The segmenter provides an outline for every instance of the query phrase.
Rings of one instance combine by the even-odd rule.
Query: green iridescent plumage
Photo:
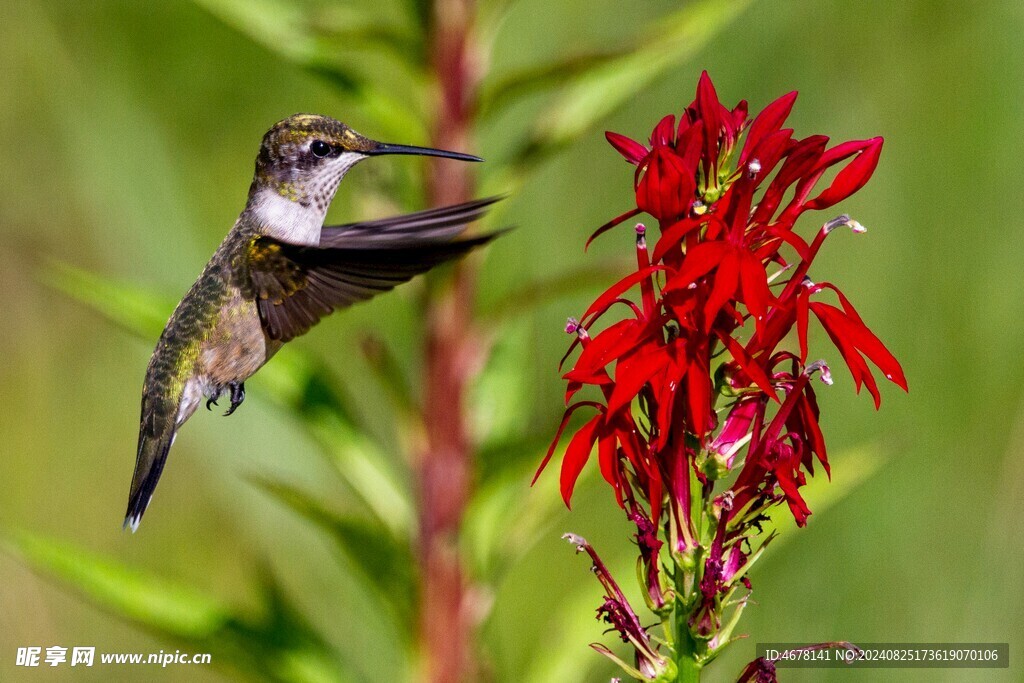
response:
[[[232,399],[228,415],[244,400],[244,382],[291,339],[302,334],[329,313],[388,290],[444,261],[458,257],[494,237],[458,238],[467,224],[481,217],[494,198],[375,221],[325,227],[322,220],[344,174],[361,159],[380,154],[425,154],[479,162],[476,157],[429,149],[379,143],[363,137],[332,118],[302,114],[277,123],[264,137],[245,209],[198,279],[176,308],[161,335],[147,369],[143,393],[138,450],[125,524],[135,530],[149,503],[178,428],[193,414],[204,398],[208,407],[227,391]]]

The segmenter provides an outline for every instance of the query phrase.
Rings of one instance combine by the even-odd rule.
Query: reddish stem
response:
[[[460,526],[472,485],[472,451],[465,407],[466,384],[479,360],[472,327],[473,277],[466,264],[456,265],[451,281],[431,295],[426,304],[426,336],[423,414],[426,444],[417,465],[420,524],[420,559],[422,575],[420,642],[423,651],[423,680],[432,683],[456,683],[473,679],[476,671],[469,654],[474,630],[471,587],[462,564],[459,543]],[[472,61],[471,34],[474,0],[435,0],[429,42],[432,70],[437,82],[437,104],[430,145],[437,148],[461,151],[471,151],[472,113],[478,79]],[[457,203],[472,199],[473,187],[469,164],[433,159],[425,182],[432,207]]]

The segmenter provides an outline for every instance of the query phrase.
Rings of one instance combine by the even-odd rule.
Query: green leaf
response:
[[[535,66],[518,71],[491,85],[485,85],[480,96],[479,117],[484,118],[496,114],[506,105],[542,90],[550,88],[564,86],[567,80],[581,76],[613,60],[622,58],[626,51],[617,50],[574,55],[556,62]]]
[[[352,71],[346,70],[338,55],[338,51],[364,47],[391,49],[406,57],[409,37],[394,28],[380,23],[377,19],[350,6],[333,7],[328,11],[288,0],[192,0],[195,4],[267,49],[289,61],[303,67],[314,69],[334,70],[349,86],[345,89],[355,90],[360,81]]]
[[[564,600],[560,604],[551,606],[552,619],[548,627],[543,647],[538,649],[527,670],[521,673],[520,680],[524,683],[579,683],[600,680],[595,673],[595,668],[604,666],[606,661],[586,645],[601,638],[602,625],[594,619],[594,611],[602,602],[601,587],[584,566],[579,568],[579,576],[571,581]],[[622,558],[616,557],[610,567],[612,575],[628,576],[632,574],[634,559],[628,552]],[[603,559],[609,563],[608,556]]]
[[[433,6],[431,0],[404,0],[418,28],[426,35],[432,23],[432,10]]]
[[[876,446],[865,445],[830,458],[833,475],[831,480],[820,471],[813,477],[808,477],[807,484],[800,489],[800,493],[812,511],[812,517],[821,515],[873,477],[887,463],[887,458],[880,453]],[[798,529],[791,513],[785,503],[775,507],[769,513],[770,521],[766,529],[774,528],[780,532],[780,537],[773,542],[773,553],[769,553],[764,557],[771,557]]]
[[[75,587],[93,602],[127,618],[168,634],[191,639],[208,637],[229,617],[226,606],[189,590],[140,573],[101,557],[92,555],[69,544],[22,532],[16,534],[6,543],[7,549],[29,566],[52,576],[64,583]]]
[[[556,495],[544,495],[531,489],[530,480],[540,456],[536,459],[528,459],[517,467],[509,467],[499,475],[492,475],[479,485],[467,506],[462,527],[468,556],[473,564],[475,575],[483,577],[488,585],[498,585],[517,560],[533,547],[545,534],[551,532],[552,520],[556,518],[561,499]],[[529,505],[523,503],[530,496]]]
[[[521,319],[514,322],[510,321],[503,325],[493,344],[484,367],[475,378],[470,390],[471,394],[469,404],[472,408],[472,428],[485,445],[514,438],[522,431],[523,416],[529,414],[530,403],[529,388],[530,376],[523,370],[530,367],[533,348],[531,342],[532,325],[529,320]]]
[[[36,272],[39,281],[96,311],[116,326],[137,336],[155,341],[168,321],[176,302],[168,297],[164,297],[131,285],[103,277],[63,262],[52,260]]]
[[[703,0],[687,4],[684,9],[658,20],[656,26],[641,30],[634,43],[637,47],[608,60],[596,60],[591,68],[579,74],[561,90],[558,99],[539,116],[532,133],[515,155],[515,163],[521,172],[587,133],[600,121],[634,98],[660,76],[699,52],[711,39],[745,9],[751,0]]]
[[[418,408],[410,380],[389,342],[381,336],[371,332],[363,335],[360,340],[360,349],[370,369],[391,400],[396,412],[406,420],[413,420],[418,413]]]
[[[340,476],[365,505],[393,534],[406,534],[411,527],[413,514],[410,494],[400,472],[395,458],[389,457],[351,408],[351,401],[331,375],[325,365],[310,354],[290,346],[283,349],[260,371],[258,378],[267,390],[252,392],[253,396],[269,399],[295,418],[330,457]],[[37,274],[41,281],[98,312],[119,327],[140,338],[152,342],[160,335],[173,307],[172,300],[147,292],[136,286],[111,280],[60,262],[52,262]]]
[[[410,551],[409,538],[395,538],[390,530],[371,519],[337,513],[309,494],[289,484],[253,477],[255,484],[307,520],[329,534],[350,563],[360,574],[365,584],[376,593],[377,604],[394,610],[393,618],[398,631],[411,638],[416,624],[417,584],[414,572],[415,563]]]
[[[411,494],[399,468],[400,459],[391,457],[348,407],[350,399],[337,388],[337,383],[328,380],[330,375],[324,365],[308,354],[286,347],[260,371],[259,377],[267,386],[267,391],[253,395],[266,396],[283,407],[302,425],[331,460],[339,474],[361,501],[391,533],[400,536],[407,535],[412,525],[413,514]]]
[[[564,273],[560,272],[550,276],[533,279],[522,286],[505,294],[502,299],[482,312],[483,317],[497,321],[517,320],[524,314],[534,310],[539,307],[567,297],[602,290],[609,281],[615,281],[631,268],[636,268],[636,261],[612,260],[600,263],[589,264]]]
[[[415,36],[408,35],[350,7],[335,7],[329,11],[317,11],[304,4],[285,0],[191,0],[197,5],[284,60],[325,78],[344,93],[349,106],[358,107],[374,121],[378,135],[404,140],[414,137],[425,139],[427,134],[419,110],[410,108],[409,98],[397,101],[375,86],[372,76],[363,73],[353,50],[367,49],[377,53],[389,51],[399,57],[414,71],[422,70],[423,51]]]
[[[35,571],[49,577],[74,590],[101,609],[130,621],[195,652],[211,653],[214,665],[227,665],[251,676],[284,683],[313,683],[354,680],[353,676],[343,668],[337,654],[283,598],[283,594],[272,580],[265,580],[261,594],[263,598],[259,616],[237,613],[231,608],[194,590],[127,567],[67,543],[20,531],[4,541],[5,549]]]

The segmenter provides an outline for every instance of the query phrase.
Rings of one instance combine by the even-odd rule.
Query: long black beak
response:
[[[383,143],[377,143],[376,146],[362,152],[371,156],[376,155],[399,154],[429,156],[439,157],[471,162],[482,162],[483,159],[472,155],[438,149],[406,145],[402,145]]]

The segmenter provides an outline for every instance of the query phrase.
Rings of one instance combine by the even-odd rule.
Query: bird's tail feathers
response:
[[[129,501],[123,527],[136,531],[154,493],[176,433],[176,406],[169,402],[164,402],[160,405],[144,405],[140,430],[136,464],[131,485]]]

